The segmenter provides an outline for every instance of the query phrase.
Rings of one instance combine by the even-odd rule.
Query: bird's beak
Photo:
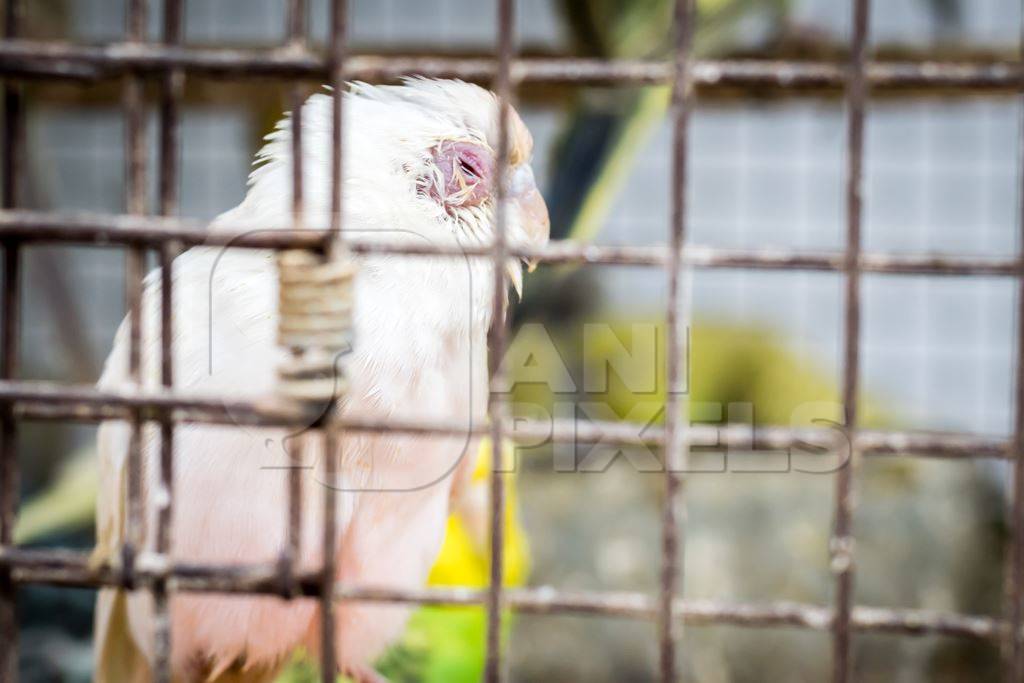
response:
[[[550,232],[550,220],[545,201],[536,187],[516,199],[523,222],[523,227],[531,243],[537,245],[542,245],[547,242]],[[533,272],[538,262],[534,259],[527,262],[527,272]]]
[[[515,204],[519,212],[522,228],[530,245],[542,245],[547,242],[550,232],[550,221],[548,211],[542,195],[537,188],[532,170],[529,165],[524,163],[513,169],[509,176],[509,189],[508,196]],[[527,264],[529,273],[536,268],[536,261],[532,261]]]
[[[506,267],[506,272],[509,278],[509,280],[516,294],[517,299],[521,300],[522,296],[523,278],[522,267],[518,261],[512,260]]]

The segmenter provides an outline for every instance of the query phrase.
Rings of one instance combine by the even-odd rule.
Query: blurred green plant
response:
[[[524,325],[512,340],[508,365],[531,363],[530,380],[514,384],[513,401],[520,406],[537,406],[552,414],[556,401],[583,400],[608,405],[619,417],[641,422],[663,420],[666,368],[664,325],[655,318],[626,320],[606,318],[598,325],[567,324],[561,327]],[[794,354],[784,338],[766,328],[722,323],[698,322],[690,328],[688,357],[683,366],[687,375],[690,418],[695,421],[714,421],[707,408],[721,405],[723,422],[727,405],[742,404],[751,405],[757,425],[810,426],[810,419],[840,420],[837,385],[818,361]],[[532,381],[548,367],[555,371],[564,366],[577,387],[579,378],[601,376],[607,378],[599,390],[574,391],[568,397],[557,392],[558,384]],[[875,401],[864,404],[864,424],[881,426],[899,421],[892,411]],[[639,368],[640,376],[652,378],[638,382],[638,376],[623,377],[608,360],[627,353],[632,367]],[[800,409],[815,406],[817,411]]]

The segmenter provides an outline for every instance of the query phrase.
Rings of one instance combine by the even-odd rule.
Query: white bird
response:
[[[466,245],[489,243],[494,234],[498,100],[486,90],[458,81],[412,79],[397,87],[354,84],[344,98],[343,231],[358,238]],[[341,410],[349,417],[433,419],[483,424],[488,387],[486,335],[491,316],[493,279],[490,258],[360,256],[355,284],[355,348],[348,361],[349,389]],[[347,434],[341,446],[338,504],[338,579],[352,585],[409,588],[422,586],[443,539],[453,472],[470,449],[469,438]],[[230,564],[274,561],[284,544],[286,474],[283,430],[183,424],[175,430],[175,472],[171,554],[175,561]],[[277,300],[276,262],[271,252],[203,247],[189,250],[174,261],[174,386],[190,393],[232,398],[265,396],[275,391]],[[297,647],[320,651],[316,601],[257,596],[175,593],[171,600],[172,673],[175,681],[267,681]],[[98,597],[95,640],[97,682],[120,683],[151,680],[153,655],[153,608],[150,593],[103,589]],[[286,117],[259,153],[244,202],[215,220],[214,230],[289,226],[291,219],[291,125]],[[338,607],[335,646],[341,669],[359,679],[374,680],[372,662],[404,627],[406,608],[345,602]],[[124,422],[104,422],[98,436],[101,481],[94,560],[116,565],[125,535],[125,491],[129,430]],[[507,182],[507,235],[511,244],[542,245],[548,238],[548,216],[529,165],[533,140],[519,116],[511,112]],[[303,106],[304,217],[308,227],[322,229],[329,225],[332,100],[318,93]],[[323,453],[306,453],[300,569],[315,570],[321,563]],[[142,308],[142,385],[159,387],[159,278],[155,272],[146,278]],[[146,550],[153,548],[158,477],[159,436],[155,427],[145,427],[142,439]],[[119,330],[99,384],[106,389],[129,389],[127,319]],[[510,260],[508,271],[518,289],[522,266]]]

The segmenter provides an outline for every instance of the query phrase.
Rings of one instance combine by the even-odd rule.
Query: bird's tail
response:
[[[127,594],[121,589],[101,589],[97,600],[94,633],[94,652],[95,658],[94,683],[148,683],[151,679],[149,663],[130,633],[128,615]]]

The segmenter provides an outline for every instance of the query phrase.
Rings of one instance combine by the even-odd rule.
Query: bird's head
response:
[[[499,145],[499,102],[492,92],[462,81],[422,79],[408,79],[400,86],[373,86],[354,84],[352,98],[388,106],[395,127],[388,171],[417,209],[425,214],[436,231],[431,236],[455,239],[458,243],[488,243],[494,236],[498,196],[497,150]],[[542,246],[549,238],[549,220],[546,205],[537,187],[530,164],[533,147],[532,136],[515,110],[510,112],[508,146],[509,167],[503,176],[507,240],[512,245]],[[521,267],[517,263],[508,269],[516,290],[521,288]]]

